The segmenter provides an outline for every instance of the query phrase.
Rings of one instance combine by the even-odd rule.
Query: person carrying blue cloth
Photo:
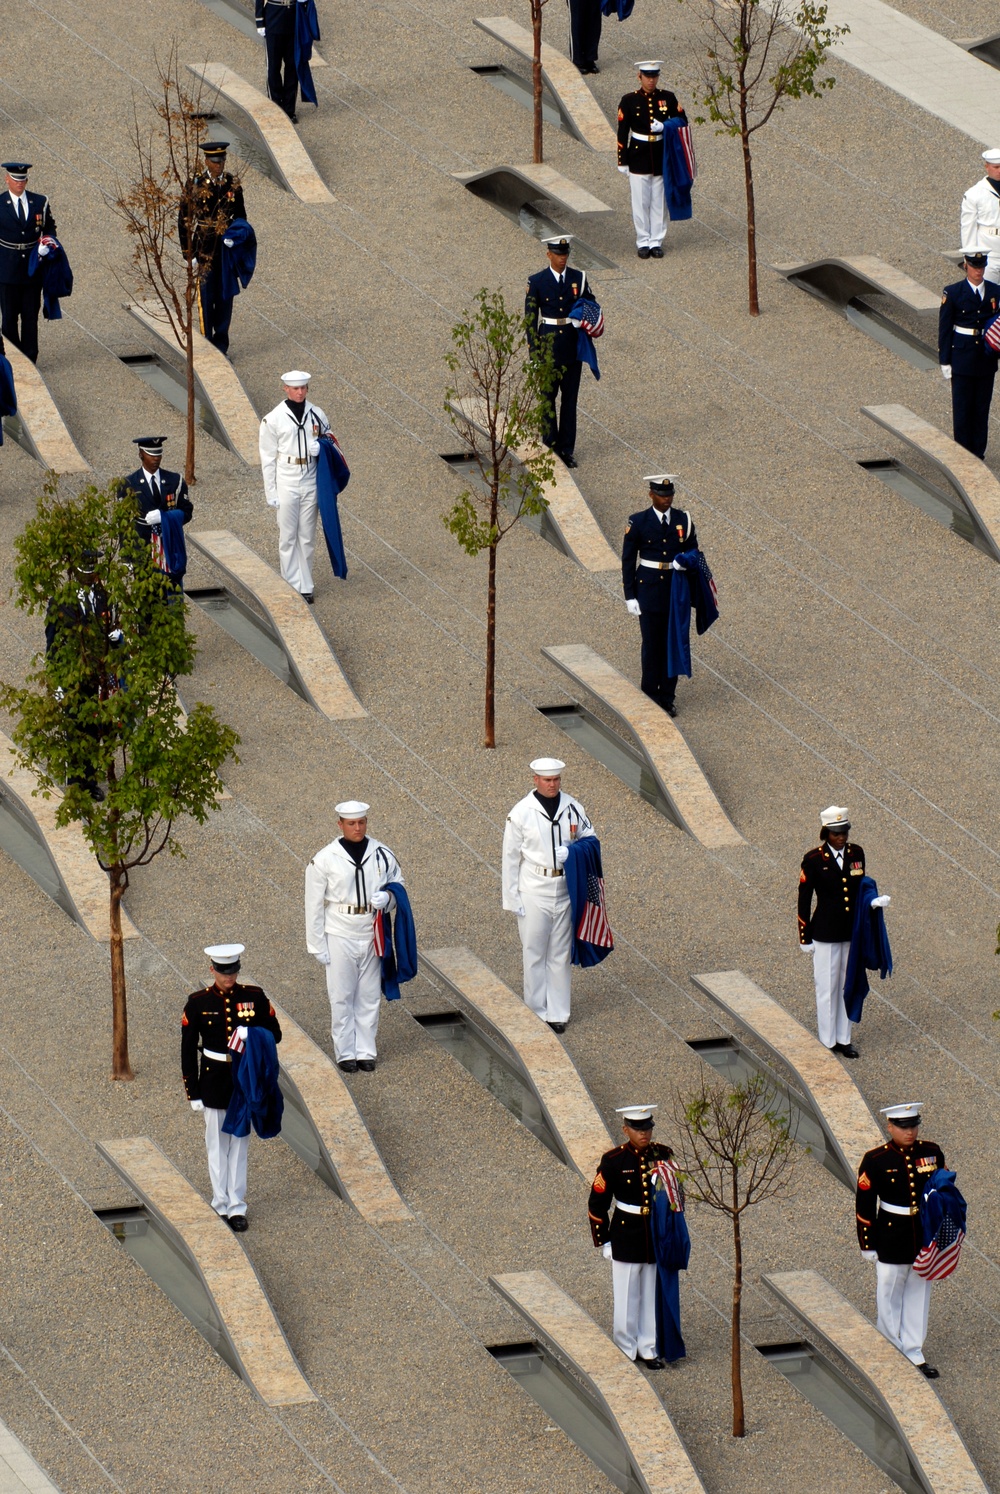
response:
[[[698,551],[697,533],[690,513],[671,505],[675,494],[674,474],[648,475],[650,507],[629,516],[622,547],[623,588],[628,612],[639,620],[642,639],[641,662],[641,689],[671,717],[677,716],[675,697],[679,672],[690,674],[690,654],[685,641],[690,621],[691,599],[690,582],[680,557]],[[681,584],[676,604],[673,597],[675,580]],[[686,618],[685,628],[679,631],[679,619]]]
[[[246,212],[242,185],[238,177],[225,170],[229,141],[204,141],[200,146],[207,169],[194,175],[186,184],[178,214],[178,235],[181,248],[197,276],[197,294],[200,332],[223,354],[228,354],[234,290],[230,279],[224,289],[223,251],[235,247],[228,230],[237,219],[245,222]]]
[[[278,1080],[279,1068],[276,1041],[272,1032],[260,1026],[247,1026],[245,1033],[241,1027],[230,1041],[233,1069],[233,1091],[222,1127],[224,1133],[237,1137],[249,1136],[251,1127],[261,1139],[271,1139],[280,1134],[284,1103]]]
[[[122,480],[122,486],[134,495],[138,510],[136,525],[138,536],[150,545],[155,565],[165,573],[172,584],[181,590],[187,559],[183,529],[194,513],[186,482],[181,474],[161,467],[163,448],[168,438],[164,436],[143,436],[133,440],[140,456],[140,467]]]

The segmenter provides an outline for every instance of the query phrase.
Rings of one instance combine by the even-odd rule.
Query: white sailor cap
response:
[[[309,384],[311,379],[310,373],[300,370],[292,370],[281,375],[281,382],[288,387],[301,387]]]
[[[633,1105],[616,1108],[616,1113],[622,1116],[624,1122],[631,1124],[638,1123],[644,1125],[646,1123],[653,1124],[653,1111],[659,1107],[653,1103],[644,1105]]]
[[[213,968],[222,973],[226,973],[240,969],[240,957],[245,950],[245,945],[237,943],[228,943],[205,947],[204,952],[209,958]]]
[[[845,807],[831,805],[820,812],[820,825],[828,830],[838,831],[850,829],[849,810]]]
[[[541,242],[546,248],[555,252],[568,253],[570,244],[574,237],[574,234],[564,233],[559,233],[542,239]]]
[[[652,75],[659,74],[662,68],[662,60],[644,60],[633,64],[636,71]]]
[[[911,1102],[907,1103],[894,1105],[880,1109],[880,1113],[885,1116],[887,1120],[897,1122],[919,1122],[921,1117],[922,1102]]]
[[[532,761],[529,766],[534,774],[541,776],[560,776],[566,765],[563,761],[553,757],[541,757]]]
[[[346,800],[334,806],[339,817],[347,819],[355,819],[367,816],[370,808],[369,804],[359,800]]]
[[[1000,149],[996,148],[991,148],[982,152],[982,158],[987,164],[1000,165]]]

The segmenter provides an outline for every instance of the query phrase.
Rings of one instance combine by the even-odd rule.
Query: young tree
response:
[[[17,606],[46,618],[46,653],[35,657],[25,685],[0,684],[0,705],[16,719],[11,732],[19,763],[36,773],[43,797],[66,785],[55,819],[60,826],[76,821],[109,880],[110,956],[112,1003],[112,1079],[133,1079],[129,1057],[121,901],[132,872],[163,851],[184,855],[174,828],[184,814],[202,824],[217,804],[218,771],[240,740],[235,732],[217,720],[211,707],[197,703],[185,721],[174,687],[175,677],[191,672],[196,640],[186,627],[183,599],[152,561],[149,544],[137,538],[135,497],[114,483],[104,490],[90,485],[76,499],[61,500],[53,477],[39,500],[37,515],[16,541],[15,596]]]
[[[552,453],[541,444],[546,397],[555,382],[550,339],[541,338],[534,352],[529,345],[526,318],[507,309],[502,292],[480,289],[474,310],[466,312],[452,330],[453,349],[446,354],[444,361],[465,387],[448,387],[444,406],[472,455],[485,487],[485,519],[476,510],[480,495],[466,489],[441,519],[470,557],[488,551],[485,716],[484,747],[495,748],[496,559],[499,542],[525,516],[542,514],[549,505],[542,488],[555,480]]]
[[[780,1193],[789,1183],[795,1158],[787,1108],[763,1076],[758,1075],[733,1088],[710,1084],[704,1078],[698,1091],[677,1098],[674,1115],[681,1132],[685,1183],[688,1196],[722,1213],[730,1220],[733,1234],[734,1268],[731,1323],[731,1367],[734,1437],[746,1435],[741,1369],[741,1310],[743,1279],[742,1219],[747,1210]]]
[[[542,10],[548,0],[529,0],[531,14],[533,43],[532,75],[533,95],[533,163],[543,163],[543,86],[541,56],[542,26]]]
[[[708,110],[707,119],[718,125],[717,133],[739,138],[742,148],[746,196],[749,314],[759,315],[755,206],[751,138],[787,100],[819,95],[836,84],[833,76],[817,77],[830,46],[850,28],[826,26],[828,5],[810,0],[696,0],[702,13],[706,54],[700,58],[701,81],[695,88],[696,103]],[[706,122],[706,116],[695,116],[698,123]]]
[[[138,100],[133,96],[129,133],[139,175],[130,184],[119,183],[116,197],[107,199],[132,239],[131,265],[142,288],[152,292],[177,343],[184,353],[187,391],[185,477],[189,484],[195,481],[195,417],[194,330],[199,327],[199,289],[204,265],[196,252],[185,252],[185,225],[204,218],[204,205],[193,180],[204,163],[199,160],[199,145],[207,131],[203,85],[199,82],[192,93],[183,81],[175,43],[165,63],[155,61],[157,91],[146,96],[155,118],[150,124],[141,115]],[[228,225],[222,212],[207,226],[223,235]]]

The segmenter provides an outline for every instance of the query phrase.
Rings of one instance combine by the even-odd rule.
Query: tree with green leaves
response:
[[[15,542],[15,602],[25,612],[46,618],[46,651],[35,655],[25,685],[0,684],[0,706],[11,714],[17,763],[35,773],[43,798],[62,791],[55,822],[62,827],[76,822],[109,880],[110,959],[112,1004],[112,1079],[133,1079],[129,1056],[121,901],[134,869],[146,865],[163,851],[184,855],[175,827],[184,815],[202,824],[217,805],[219,770],[238,744],[238,734],[218,721],[211,707],[198,703],[186,718],[175,689],[175,678],[191,672],[197,642],[186,626],[183,596],[153,562],[151,546],[137,536],[135,496],[115,481],[103,490],[90,485],[75,498],[61,499],[53,476],[39,499],[37,514]]]
[[[789,1107],[764,1076],[758,1074],[733,1087],[710,1083],[704,1077],[697,1091],[677,1097],[673,1115],[682,1135],[683,1172],[687,1196],[727,1216],[732,1226],[734,1270],[731,1317],[731,1371],[734,1437],[743,1437],[746,1430],[741,1368],[741,1309],[744,1272],[742,1230],[743,1215],[751,1208],[781,1193],[790,1182],[795,1159],[795,1144],[791,1137]]]
[[[540,338],[532,350],[526,317],[508,310],[501,290],[480,289],[473,310],[465,311],[452,330],[453,347],[445,356],[446,365],[459,382],[446,390],[445,407],[478,469],[484,491],[464,490],[442,520],[468,555],[475,557],[485,550],[488,555],[485,716],[484,747],[495,748],[495,673],[497,545],[523,517],[543,514],[549,505],[542,489],[554,481],[554,459],[541,440],[548,397],[555,381],[550,338]]]
[[[714,122],[718,133],[740,139],[744,166],[747,228],[749,312],[759,316],[756,235],[756,218],[751,139],[787,101],[809,96],[817,97],[834,86],[835,77],[819,75],[830,46],[850,28],[827,26],[828,5],[810,0],[695,0],[702,15],[706,52],[700,59],[700,78],[695,87],[695,103],[707,110],[707,116],[695,116],[697,123]]]

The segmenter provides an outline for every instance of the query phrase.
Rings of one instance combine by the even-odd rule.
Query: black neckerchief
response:
[[[369,842],[367,836],[358,842],[353,842],[341,837],[339,843],[355,863],[359,867],[363,861]]]
[[[543,795],[540,791],[535,790],[533,795],[539,803],[549,819],[554,821],[558,811],[561,793],[554,796],[549,796]]]

